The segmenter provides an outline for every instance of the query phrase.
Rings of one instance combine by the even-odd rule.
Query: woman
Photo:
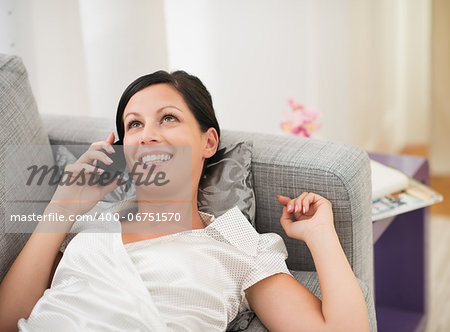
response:
[[[136,187],[136,205],[120,205],[120,214],[128,217],[103,233],[80,233],[70,242],[62,259],[59,249],[73,222],[59,223],[58,233],[44,233],[46,223],[40,222],[0,286],[0,331],[17,330],[17,321],[21,330],[159,330],[211,331],[224,329],[240,310],[251,308],[269,330],[292,331],[368,331],[368,314],[361,290],[341,247],[334,227],[331,203],[315,193],[303,193],[295,198],[278,195],[277,199],[283,207],[280,223],[288,236],[306,242],[312,254],[319,278],[322,295],[322,302],[292,277],[285,264],[286,248],[277,234],[257,234],[236,207],[217,218],[198,211],[197,204],[198,185],[208,160],[215,154],[219,143],[220,130],[214,112],[210,95],[199,79],[180,71],[170,74],[161,71],[137,79],[125,91],[119,103],[117,118],[117,133],[126,148],[124,152],[128,166],[144,173],[158,169],[171,180],[163,186],[142,185]],[[91,210],[103,196],[118,186],[113,182],[107,185],[59,186],[43,215],[59,212],[67,218],[71,215],[82,215]],[[102,170],[96,167],[98,161],[111,165],[109,157],[113,152],[114,133],[104,141],[96,142],[73,164],[65,168],[75,176],[83,171],[92,174],[101,174]],[[169,222],[156,229],[155,223],[132,222],[152,213],[163,213],[171,210],[189,222],[187,226]],[[161,200],[177,203],[169,205],[162,204]]]

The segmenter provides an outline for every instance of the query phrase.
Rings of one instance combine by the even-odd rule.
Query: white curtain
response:
[[[103,116],[110,118],[113,125],[115,111],[120,94],[128,83],[139,75],[159,69],[183,69],[199,76],[212,94],[219,120],[224,128],[272,133],[280,133],[281,112],[290,110],[286,100],[293,98],[302,103],[320,108],[323,112],[321,136],[325,139],[350,143],[372,151],[396,152],[407,144],[428,143],[430,132],[430,0],[247,0],[40,0],[1,0],[3,7],[12,8],[15,24],[12,32],[16,53],[22,56],[28,69],[39,108],[43,112]]]
[[[0,51],[21,56],[28,70],[34,94],[41,112],[79,115],[104,116],[111,120],[112,127],[118,101],[125,87],[138,76],[159,69],[167,69],[167,55],[164,16],[164,0],[42,0],[38,1],[30,0],[0,0],[4,9],[12,13],[8,25],[10,29],[9,38],[14,40],[14,48],[3,47]]]
[[[293,0],[280,2],[275,0],[219,1],[193,0],[166,0],[166,10],[169,62],[170,68],[186,68],[202,76],[212,91],[220,121],[225,127],[247,131],[256,130],[271,133],[280,133],[279,125],[282,111],[288,111],[287,99],[293,96],[298,102],[320,107],[323,112],[322,138],[351,143],[373,151],[397,152],[406,144],[426,143],[429,135],[430,93],[429,87],[430,17],[430,0]]]
[[[423,144],[429,142],[430,116],[430,5],[429,0],[376,0],[352,0],[351,37],[351,107],[354,118],[353,140],[369,150],[389,152],[397,152],[406,145]]]
[[[2,0],[10,14],[10,37],[14,46],[10,49],[0,51],[20,55],[27,68],[33,91],[40,110],[45,112],[89,114],[88,109],[85,60],[83,45],[81,37],[79,10],[77,1],[68,1],[50,0],[40,1],[26,0],[6,1]]]
[[[140,76],[161,69],[167,69],[167,54],[163,0],[79,0],[81,19],[81,27],[84,45],[89,93],[91,114],[114,118],[120,96],[127,85]]]

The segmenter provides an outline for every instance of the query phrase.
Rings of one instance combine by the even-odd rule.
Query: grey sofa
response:
[[[223,144],[241,140],[252,140],[253,144],[252,168],[256,201],[256,227],[260,233],[275,232],[281,235],[285,241],[289,254],[287,262],[289,268],[298,280],[320,298],[320,290],[317,276],[309,250],[304,243],[286,237],[280,225],[281,206],[276,200],[276,194],[282,194],[293,197],[304,191],[315,192],[329,199],[333,206],[336,228],[343,248],[364,292],[369,312],[371,331],[377,331],[373,295],[373,260],[370,167],[367,153],[353,146],[317,140],[224,130],[222,140]],[[4,157],[5,151],[4,145],[36,145],[47,146],[46,152],[32,157],[43,162],[53,162],[51,145],[89,143],[104,139],[113,128],[109,127],[110,120],[99,118],[75,117],[39,114],[28,82],[26,71],[20,59],[13,56],[0,55],[0,120],[1,126],[0,169],[4,169],[5,165]],[[29,234],[7,234],[4,217],[9,204],[5,179],[6,174],[2,171],[0,175],[0,281],[28,238]],[[230,330],[267,331],[255,315],[248,314],[244,317],[240,317],[230,326]],[[45,192],[38,188],[31,188],[30,193],[39,197],[51,198],[51,187]]]

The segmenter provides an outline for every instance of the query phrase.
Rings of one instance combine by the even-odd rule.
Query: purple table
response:
[[[426,237],[428,225],[429,208],[423,208],[393,217],[373,222],[375,279],[375,301],[378,325],[378,330],[382,332],[389,331],[425,331],[427,314],[427,248]],[[402,155],[392,155],[369,153],[370,158],[386,165],[392,166],[402,171],[417,180],[425,184],[429,184],[429,166],[426,158]]]

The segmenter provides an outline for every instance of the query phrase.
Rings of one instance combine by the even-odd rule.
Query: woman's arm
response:
[[[277,274],[262,280],[246,290],[246,295],[250,306],[265,325],[271,331],[299,331],[303,330],[326,331],[369,331],[368,315],[365,301],[357,280],[345,256],[334,228],[330,202],[318,195],[310,193],[304,193],[294,200],[281,196],[277,199],[285,206],[280,221],[288,236],[294,238],[305,241],[310,250],[317,270],[322,296],[322,302],[318,299],[308,290],[292,277],[286,274]],[[292,221],[291,216],[293,212],[296,221]]]
[[[58,186],[52,200],[45,210],[44,215],[57,214],[64,217],[66,221],[62,222],[39,222],[35,230],[18,256],[0,285],[0,331],[17,331],[17,323],[20,318],[28,318],[34,306],[47,288],[52,279],[55,267],[59,262],[58,252],[67,233],[73,224],[74,216],[81,215],[92,209],[97,202],[109,192],[117,187],[118,182],[114,181],[105,186],[91,185],[87,183]],[[101,150],[111,151],[111,145],[114,140],[113,132],[106,141],[96,142],[73,164],[67,165],[64,173],[69,176],[69,180],[76,179],[80,172],[87,174],[102,174],[93,164],[97,159],[109,165],[108,156]]]
[[[17,331],[17,323],[20,318],[28,318],[33,307],[48,287],[54,272],[54,265],[58,263],[60,258],[58,255],[60,247],[65,237],[66,233],[43,233],[38,230],[32,234],[24,247],[0,285],[0,331]],[[56,212],[61,213],[61,212],[49,205],[44,213]],[[67,225],[68,229],[66,231],[70,230],[70,225]]]

